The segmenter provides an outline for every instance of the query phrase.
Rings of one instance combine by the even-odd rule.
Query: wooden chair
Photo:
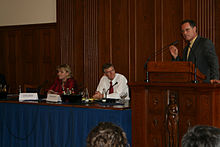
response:
[[[27,93],[36,93],[40,94],[41,92],[41,87],[37,86],[39,85],[24,84],[24,92]]]

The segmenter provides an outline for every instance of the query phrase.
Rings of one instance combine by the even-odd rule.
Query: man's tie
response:
[[[188,60],[191,49],[191,45],[190,43],[188,48],[187,55],[187,62]]]
[[[109,94],[113,93],[114,90],[112,85],[112,81],[110,81],[110,83]]]

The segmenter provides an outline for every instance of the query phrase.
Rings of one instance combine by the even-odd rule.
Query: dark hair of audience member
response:
[[[119,127],[110,122],[101,122],[96,127],[92,129],[87,138],[87,147],[129,147],[129,144],[128,144],[125,132]]]
[[[220,147],[220,129],[212,126],[205,126],[197,125],[188,130],[187,132],[183,137],[181,143],[182,143],[182,147]]]

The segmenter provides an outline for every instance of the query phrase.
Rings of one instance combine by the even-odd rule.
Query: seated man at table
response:
[[[102,98],[110,98],[119,99],[121,98],[130,99],[129,96],[129,92],[128,88],[127,81],[126,77],[121,74],[117,73],[115,73],[115,69],[113,65],[114,64],[107,63],[103,65],[102,68],[104,74],[101,79],[98,86],[96,91],[94,95],[93,94],[93,98],[101,99]]]
[[[127,140],[126,133],[119,127],[110,122],[101,122],[93,129],[92,129],[87,138],[87,147],[129,147],[129,145]]]

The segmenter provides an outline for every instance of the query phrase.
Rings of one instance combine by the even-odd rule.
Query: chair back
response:
[[[41,90],[41,89],[38,85],[24,84],[24,92],[27,93],[36,93],[40,94]]]

